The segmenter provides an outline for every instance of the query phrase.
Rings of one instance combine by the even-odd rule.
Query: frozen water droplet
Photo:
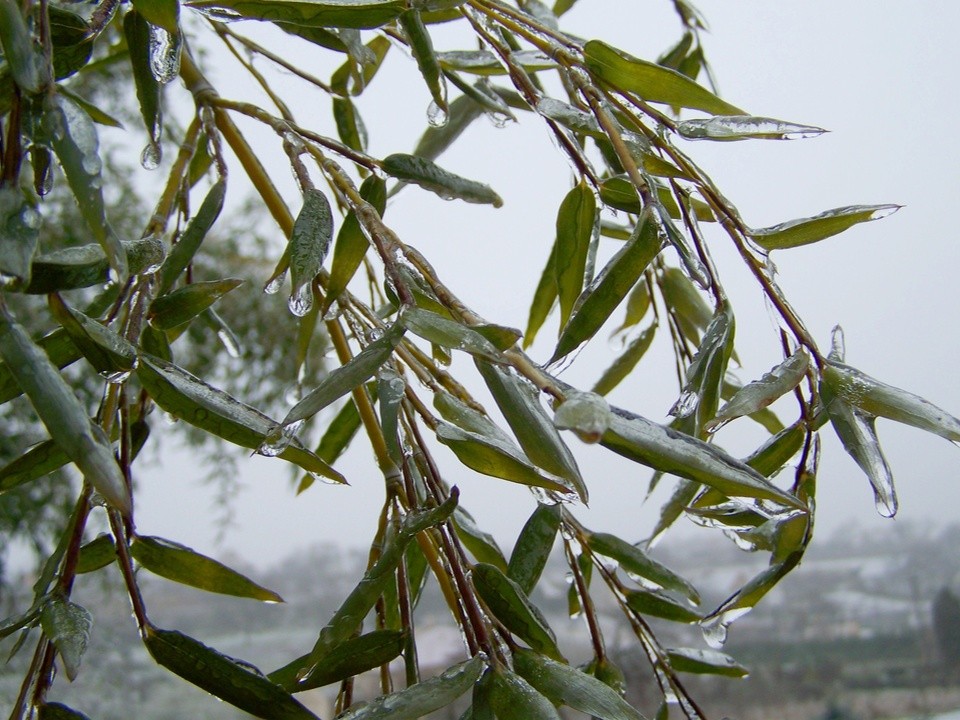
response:
[[[831,349],[827,359],[837,362],[843,362],[845,358],[845,341],[843,329],[840,325],[836,325],[832,330],[831,337]]]
[[[323,317],[324,321],[328,322],[336,320],[342,314],[342,308],[338,301],[334,301],[327,310]]]
[[[335,486],[344,484],[327,477],[313,472],[308,471],[308,475],[316,482],[318,482],[327,485]]]
[[[108,384],[120,384],[126,381],[131,374],[131,370],[119,371],[115,372],[105,371],[99,374],[105,379]]]
[[[373,328],[368,331],[367,337],[370,342],[373,342],[383,337],[384,331],[379,328]]]
[[[427,119],[429,124],[434,127],[442,127],[446,125],[449,117],[447,110],[435,101],[432,101],[429,106],[427,112]]]
[[[166,423],[170,425],[173,425],[178,423],[180,419],[176,416],[168,412],[163,412],[163,418]]]
[[[121,278],[119,273],[116,268],[111,266],[108,270],[107,277],[109,284],[116,284],[120,282]]]
[[[288,299],[288,307],[291,313],[298,317],[302,317],[308,314],[313,306],[313,291],[310,283],[306,283],[290,295]]]
[[[172,81],[179,73],[180,65],[180,38],[155,25],[150,24],[149,51],[150,69],[156,80],[163,85]]]
[[[669,415],[679,418],[684,418],[689,416],[695,411],[699,404],[700,398],[698,394],[692,391],[685,390],[669,411]]]
[[[502,129],[513,119],[508,114],[499,112],[488,112],[486,115],[495,128]]]
[[[748,613],[751,608],[737,608],[728,611],[717,613],[708,617],[701,621],[700,626],[705,640],[710,647],[714,649],[721,649],[727,639],[729,626],[737,619]]]
[[[147,170],[154,170],[159,166],[162,155],[161,147],[158,143],[151,141],[144,148],[141,154],[140,162],[142,167]]]
[[[599,394],[583,392],[581,393],[571,393],[555,412],[554,423],[560,429],[573,429],[584,442],[593,444],[600,441],[612,421],[612,415],[608,402]]]
[[[259,454],[269,457],[274,457],[280,455],[287,449],[302,425],[304,421],[298,421],[286,426],[279,424],[274,427],[267,435],[257,450]]]
[[[870,214],[870,220],[875,220],[887,217],[897,212],[902,206],[893,204],[879,206]]]
[[[241,348],[235,335],[227,330],[222,328],[217,331],[217,336],[229,356],[234,359],[238,359],[242,356]]]
[[[270,279],[263,288],[263,292],[269,295],[273,295],[278,293],[283,283],[286,273],[284,272]]]

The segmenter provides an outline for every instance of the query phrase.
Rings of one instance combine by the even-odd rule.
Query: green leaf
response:
[[[440,64],[435,52],[431,38],[424,24],[419,9],[409,9],[400,14],[398,19],[406,37],[411,51],[438,111],[446,118],[447,109],[447,91],[441,72]]]
[[[828,131],[818,127],[801,125],[769,118],[743,115],[717,116],[706,119],[694,119],[681,122],[677,125],[677,132],[683,137],[690,140],[734,141],[749,139],[789,140],[816,137]]]
[[[402,376],[388,366],[384,366],[378,371],[377,381],[381,427],[390,457],[399,468],[403,463],[403,450],[401,446],[399,420],[400,405],[405,396],[406,382]]]
[[[656,333],[657,325],[652,324],[633,339],[624,351],[601,376],[592,388],[592,392],[602,395],[609,393],[630,374],[651,346]]]
[[[436,677],[421,681],[401,691],[381,696],[362,706],[348,711],[338,717],[338,720],[416,720],[430,713],[450,705],[474,685],[486,665],[485,659],[479,655],[465,662],[452,666]]]
[[[55,646],[60,655],[67,678],[72,682],[77,677],[83,656],[86,650],[93,621],[88,611],[80,606],[60,597],[53,597],[41,608],[40,619],[44,633]]]
[[[159,271],[160,282],[157,296],[167,294],[181,274],[193,260],[200,246],[219,216],[222,209],[226,193],[226,182],[221,178],[211,187],[196,214],[190,221],[164,261]]]
[[[541,404],[539,390],[524,378],[500,366],[478,360],[475,364],[527,457],[540,468],[560,478],[568,485],[575,488],[582,502],[588,503],[588,492],[573,454],[566,445]]]
[[[799,349],[760,378],[739,389],[733,397],[718,411],[713,419],[706,423],[705,430],[714,431],[727,422],[738,417],[755,413],[769,405],[777,399],[797,387],[805,376],[810,366],[810,358],[803,349]]]
[[[433,161],[455,142],[470,125],[474,120],[484,114],[483,109],[475,100],[468,96],[462,95],[449,103],[447,122],[440,126],[430,126],[423,134],[413,152],[414,155]]]
[[[140,565],[155,574],[181,584],[216,593],[276,603],[283,602],[282,598],[274,592],[261,586],[239,573],[218,562],[187,547],[162,538],[138,535],[130,547],[131,553]]]
[[[842,232],[857,224],[887,217],[902,207],[894,204],[867,206],[850,206],[833,209],[812,217],[794,220],[766,228],[751,230],[750,235],[754,242],[766,251],[793,248],[817,242]]]
[[[356,106],[349,98],[334,96],[332,100],[332,112],[337,128],[338,135],[343,143],[349,147],[360,152],[365,152],[368,139],[365,126]]]
[[[328,405],[368,380],[388,361],[404,332],[403,326],[396,322],[347,363],[331,371],[314,390],[309,393],[289,411],[281,424],[287,426],[313,416]]]
[[[521,450],[508,440],[501,437],[476,433],[440,421],[435,430],[438,440],[449,447],[463,464],[480,473],[533,487],[539,487],[568,495],[572,490],[560,482],[560,478],[549,476],[535,468],[523,454]]]
[[[404,647],[407,635],[404,631],[388,630],[378,630],[346,640],[331,651],[308,676],[298,681],[297,676],[301,668],[306,665],[309,655],[303,655],[268,675],[269,680],[291,693],[301,692],[344,680],[388,663],[400,655]]]
[[[802,509],[806,507],[798,499],[774,486],[754,470],[717,447],[670,428],[652,422],[642,417],[613,407],[613,422],[601,441],[604,446],[618,454],[655,469],[713,487],[728,496],[753,497],[772,500],[787,506]]]
[[[0,277],[4,286],[10,289],[20,289],[29,283],[31,275],[31,264],[39,239],[41,223],[41,217],[35,208],[18,188],[10,187],[0,187]],[[1,0],[5,3],[10,0]]]
[[[43,127],[49,137],[80,210],[92,235],[103,250],[114,275],[111,279],[117,282],[126,279],[128,272],[127,257],[124,247],[107,225],[102,191],[103,181],[101,174],[102,164],[99,154],[99,143],[94,125],[89,116],[74,102],[59,94],[46,96],[44,103]]]
[[[611,259],[577,301],[572,315],[563,329],[550,362],[554,362],[564,357],[594,336],[635,285],[645,269],[661,250],[661,242],[654,220],[646,213],[638,222],[631,238]]]
[[[560,661],[564,660],[556,643],[556,638],[538,609],[531,602],[523,590],[493,565],[479,563],[473,567],[471,575],[473,584],[478,594],[492,614],[512,633],[529,644],[534,649]]]
[[[738,678],[747,677],[748,670],[727,654],[714,650],[687,648],[673,648],[666,651],[671,666],[675,671],[700,674],[710,674]]]
[[[18,5],[14,0],[0,0],[0,44],[5,62],[10,68],[13,79],[22,90],[28,93],[39,93],[42,80],[41,69],[38,56],[34,49],[33,39]]]
[[[352,51],[347,61],[336,70],[331,78],[330,85],[334,92],[343,95],[359,95],[371,81],[382,65],[383,60],[390,47],[390,42],[386,37],[378,36],[365,45],[367,52],[360,56]],[[348,82],[352,78],[354,82],[352,87],[348,89]],[[299,35],[300,30],[291,30]]]
[[[196,686],[254,716],[268,720],[316,720],[316,717],[287,692],[248,665],[222,654],[198,641],[177,631],[165,630],[149,626],[144,633],[144,643],[149,653],[157,663]]]
[[[772,476],[800,451],[806,436],[806,431],[801,423],[797,422],[781,431],[772,437],[743,461],[748,465],[756,470],[761,474],[768,477]],[[821,413],[825,417],[827,413]]]
[[[111,329],[88,317],[81,312],[71,308],[56,294],[50,294],[49,299],[49,306],[54,317],[70,336],[72,341],[96,370],[109,376],[127,373],[134,369],[137,363],[135,347]]]
[[[343,292],[361,264],[369,246],[369,240],[362,229],[355,212],[351,210],[346,217],[337,235],[334,245],[333,256],[325,301],[321,312],[325,315],[331,305]],[[372,175],[363,182],[360,188],[360,196],[372,205],[382,218],[386,203],[386,182],[379,177]]]
[[[53,703],[44,702],[39,708],[38,715],[39,720],[90,720],[90,718],[82,713],[60,703],[53,702]]]
[[[110,264],[101,246],[92,244],[67,248],[35,256],[32,265],[30,282],[22,291],[31,294],[45,294],[100,285],[111,281]],[[128,262],[129,271],[134,274],[145,272],[163,262],[165,249],[162,241],[158,237],[151,236],[135,241],[122,243]]]
[[[540,693],[556,704],[563,704],[600,720],[644,720],[643,716],[631,706],[613,689],[599,679],[568,665],[522,648],[513,651],[515,671]]]
[[[77,574],[83,574],[96,571],[113,563],[117,558],[116,548],[112,536],[106,534],[102,534],[81,547],[76,569]]]
[[[493,673],[490,690],[489,702],[498,720],[562,720],[552,702],[539,692],[522,677],[505,668],[498,668]]]
[[[175,365],[159,358],[143,353],[136,374],[144,388],[162,409],[194,426],[242,447],[258,449],[278,424],[273,420],[221,390],[209,385]],[[342,475],[294,440],[279,453],[280,457],[299,466],[308,471],[341,483],[346,481]]]
[[[673,70],[632,56],[601,41],[591,40],[584,45],[584,57],[588,69],[600,79],[617,89],[638,94],[645,101],[701,110],[716,115],[744,115],[743,111],[719,98],[687,77]]]
[[[508,578],[514,581],[523,592],[529,595],[536,585],[549,558],[561,521],[562,510],[559,505],[538,503],[538,507],[524,525],[514,547],[506,572]]]
[[[472,328],[433,312],[414,306],[407,306],[402,309],[399,318],[400,323],[411,332],[426,340],[444,347],[463,351],[480,358],[496,361],[503,359],[500,352],[488,339]]]
[[[151,67],[151,32],[148,19],[135,9],[126,13],[123,20],[123,29],[130,57],[131,69],[142,118],[146,127],[149,145],[147,152],[151,152],[158,157],[160,149],[159,143],[162,129],[161,86]],[[151,6],[155,3],[140,1],[135,6]],[[177,15],[173,16],[174,29],[170,32],[176,32]],[[174,5],[178,7],[175,0]]]
[[[397,18],[404,9],[404,0],[187,0],[184,4],[231,20],[238,16],[254,20],[269,21],[306,27],[377,28]]]
[[[503,205],[502,199],[487,185],[461,177],[442,168],[426,158],[403,154],[394,154],[385,158],[382,162],[383,171],[395,178],[418,185],[447,199],[460,199],[470,203],[490,204],[497,208]]]
[[[189,322],[209,308],[223,296],[241,285],[245,281],[237,278],[229,278],[221,280],[191,283],[155,299],[150,307],[148,318],[151,325],[157,329],[170,330]]]
[[[679,602],[665,594],[657,591],[634,589],[624,590],[624,598],[628,607],[644,616],[652,616],[682,623],[695,623],[701,620],[702,616],[688,604]]]
[[[112,505],[124,514],[129,514],[131,507],[130,494],[123,474],[114,457],[112,447],[100,427],[92,423],[87,413],[58,370],[43,351],[34,343],[23,329],[4,308],[0,308],[0,355],[6,363],[16,381],[27,396],[52,438],[81,471],[88,482]]]
[[[697,344],[699,335],[697,331],[705,330],[712,320],[713,313],[710,308],[692,282],[677,268],[666,268],[661,277],[660,288],[666,303],[675,314],[681,325],[681,329],[687,338]]]
[[[146,20],[170,33],[178,33],[179,5],[178,0],[132,0],[134,9],[141,14]]]
[[[560,305],[561,326],[566,324],[574,305],[584,286],[587,258],[594,241],[597,219],[596,201],[592,190],[584,178],[567,194],[560,206],[556,222],[556,249],[554,255],[554,269]]]
[[[524,349],[532,345],[537,334],[556,302],[558,295],[555,267],[555,259],[556,247],[554,246],[548,258],[547,264],[542,273],[530,307],[528,321],[523,344]]]
[[[302,318],[313,306],[313,293],[312,284],[321,269],[333,237],[333,221],[331,208],[328,200],[322,192],[314,189],[307,189],[303,195],[303,206],[295,221],[288,246],[290,259],[291,291],[288,303],[291,313]]]
[[[589,532],[586,537],[591,550],[601,555],[616,560],[625,572],[644,579],[666,589],[675,591],[697,604],[700,600],[699,593],[689,582],[649,556],[638,547],[611,534]]]
[[[502,551],[493,536],[480,528],[470,514],[459,505],[453,515],[452,520],[458,536],[465,547],[478,561],[493,565],[506,572],[507,564]]]

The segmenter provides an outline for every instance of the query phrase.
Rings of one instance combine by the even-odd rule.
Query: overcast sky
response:
[[[954,217],[960,183],[956,117],[960,117],[955,71],[960,65],[954,33],[960,25],[960,4],[940,2],[886,3],[817,0],[800,3],[698,1],[712,31],[704,40],[724,97],[751,113],[821,126],[832,132],[817,139],[790,142],[688,143],[683,148],[702,164],[753,227],[761,227],[846,205],[897,203],[907,206],[889,219],[860,226],[820,244],[776,254],[782,285],[822,347],[828,347],[831,328],[841,322],[846,332],[848,362],[886,382],[919,394],[960,415],[960,386],[953,371],[959,348],[954,301],[958,259]],[[432,260],[449,286],[490,321],[523,328],[534,286],[552,242],[556,208],[571,182],[570,170],[535,117],[499,130],[481,119],[441,161],[449,169],[491,184],[506,200],[500,210],[441,201],[410,187],[386,213],[388,223]],[[219,556],[230,550],[263,565],[313,542],[340,541],[354,545],[369,541],[382,499],[382,478],[367,458],[367,446],[360,435],[340,467],[350,478],[351,487],[316,486],[295,499],[286,463],[253,457],[231,501],[235,520],[218,542],[207,518],[220,515],[212,486],[203,483],[204,469],[183,454],[167,455],[163,467],[139,472],[138,528]],[[960,451],[944,440],[881,420],[877,428],[898,483],[901,511],[896,521],[882,521],[876,514],[868,484],[827,428],[819,486],[818,525],[824,538],[842,527],[886,522],[891,531],[910,521],[954,522],[960,502]],[[633,541],[645,537],[664,497],[642,502],[650,472],[597,447],[575,447],[591,492],[591,509],[577,513],[590,528],[616,532]],[[680,35],[668,1],[581,0],[563,25],[584,38],[599,37],[641,57],[654,58]],[[374,155],[411,150],[422,128],[429,100],[411,60],[393,52],[384,78],[378,77],[370,97],[362,100]],[[741,380],[753,380],[778,361],[776,337],[758,289],[719,237],[712,247],[737,312]],[[450,481],[462,487],[462,503],[509,549],[535,502],[523,488],[469,473],[443,448],[437,450]],[[663,347],[611,399],[662,422],[678,391]],[[598,342],[564,376],[570,383],[590,385],[617,349]],[[556,325],[548,325],[532,355],[545,361]],[[746,453],[760,435],[730,440],[733,452]]]

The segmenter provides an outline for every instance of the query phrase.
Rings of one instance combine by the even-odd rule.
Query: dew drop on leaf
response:
[[[313,294],[311,284],[307,283],[292,293],[288,299],[288,307],[291,313],[298,317],[303,317],[309,313],[313,306]]]
[[[162,154],[160,145],[155,142],[151,141],[144,148],[141,154],[140,162],[142,167],[147,170],[154,170],[159,166]]]

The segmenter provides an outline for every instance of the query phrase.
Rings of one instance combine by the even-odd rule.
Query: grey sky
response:
[[[952,123],[959,115],[955,71],[960,65],[954,31],[960,24],[960,4],[938,2],[894,3],[810,1],[803,3],[698,1],[712,29],[704,41],[724,97],[752,113],[821,126],[832,132],[817,139],[791,142],[689,143],[683,146],[713,177],[751,225],[760,227],[846,205],[895,202],[906,205],[899,213],[815,245],[777,254],[781,283],[820,345],[827,348],[832,325],[841,322],[846,332],[848,362],[886,382],[920,394],[956,414],[960,412],[960,386],[952,371],[960,346],[954,317],[957,258],[954,215],[960,185],[960,151]],[[506,200],[501,210],[445,202],[410,188],[386,214],[387,223],[430,258],[445,281],[489,320],[523,328],[536,277],[549,253],[557,204],[570,185],[570,171],[534,117],[500,130],[479,120],[441,162],[456,172],[490,183]],[[207,518],[217,515],[212,488],[199,482],[205,471],[182,453],[140,476],[137,527],[215,554],[233,551],[262,564],[312,542],[341,541],[356,545],[369,539],[382,498],[382,482],[359,436],[342,465],[351,487],[316,486],[294,499],[287,464],[253,457],[232,502],[236,521],[218,546]],[[958,519],[960,451],[941,439],[881,420],[878,429],[899,486],[901,509],[897,522],[925,519],[940,523]],[[643,505],[649,472],[596,447],[575,447],[593,497],[589,512],[578,513],[589,527],[617,532],[632,540],[644,537],[664,498],[659,494]],[[641,57],[655,57],[680,34],[668,1],[580,0],[564,26],[585,37],[599,37]],[[395,52],[386,71],[401,86],[384,96],[389,83],[379,76],[363,106],[374,155],[411,149],[421,131],[428,100],[412,63]],[[738,315],[738,349],[747,366],[737,373],[747,382],[778,362],[776,338],[760,293],[719,235],[712,246]],[[845,525],[878,523],[868,484],[827,429],[820,480],[818,525],[824,536]],[[437,451],[451,482],[461,485],[463,504],[508,547],[535,503],[525,489],[463,471],[445,448]],[[677,393],[664,346],[611,399],[661,421]],[[602,340],[583,354],[565,376],[568,382],[590,384],[615,354]],[[733,452],[745,453],[761,436],[720,437]],[[555,325],[548,324],[532,355],[544,361]],[[285,181],[290,171],[279,165],[275,173]],[[329,113],[325,101],[311,117]]]

